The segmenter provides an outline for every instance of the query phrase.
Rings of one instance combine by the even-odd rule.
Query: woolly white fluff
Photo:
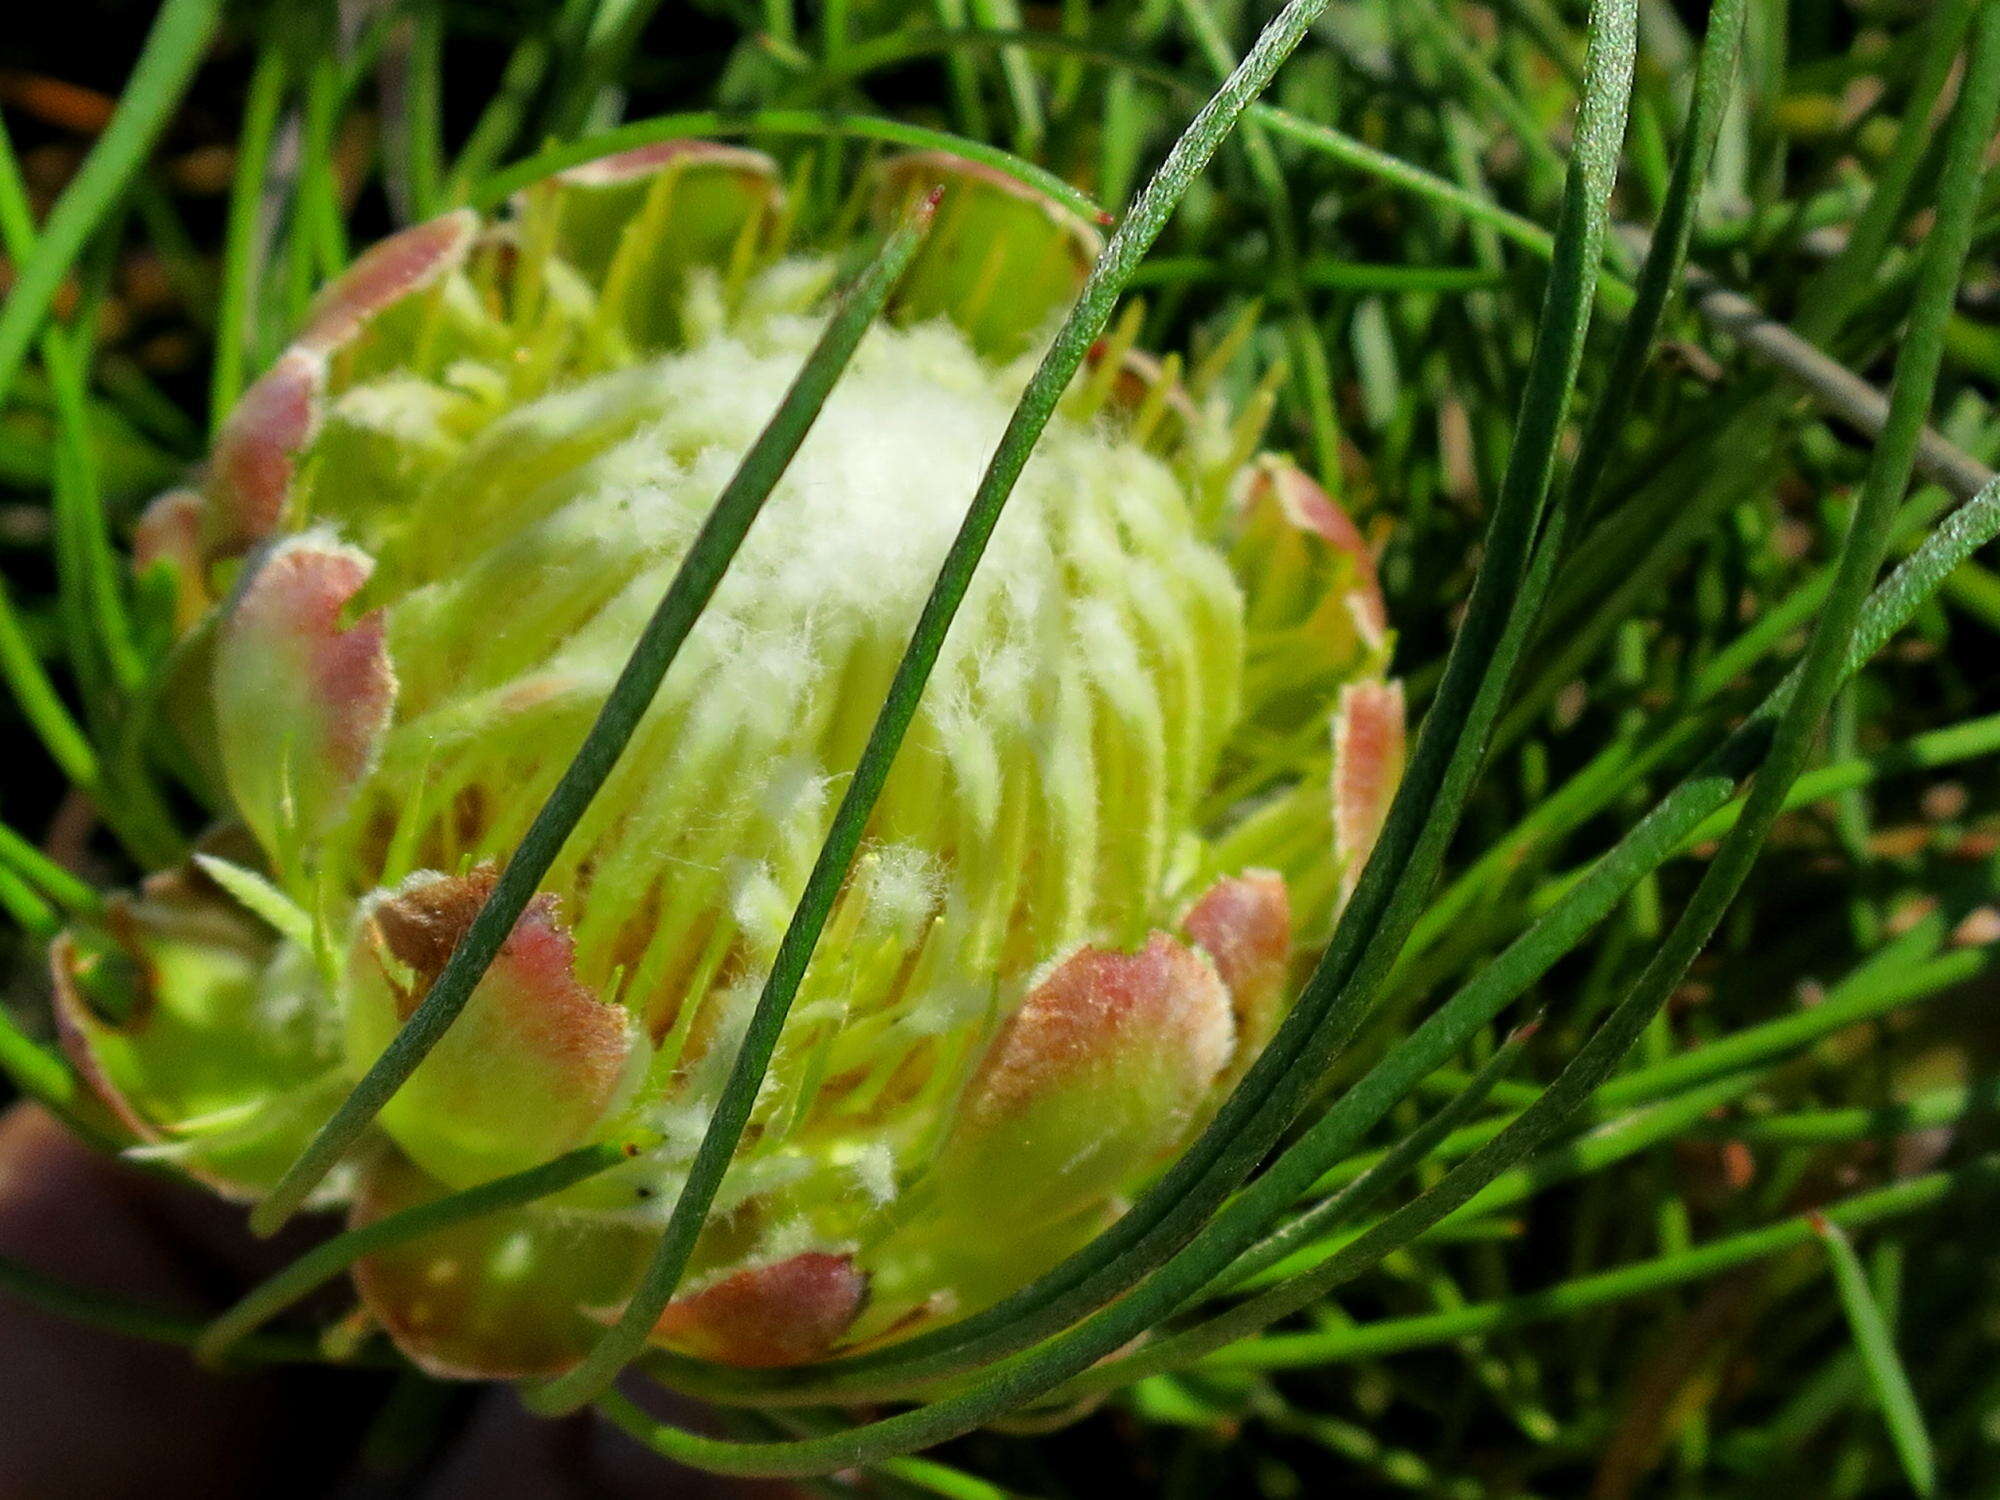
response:
[[[875,849],[875,862],[868,878],[867,893],[871,916],[885,925],[903,931],[912,931],[935,911],[945,898],[946,886],[943,869],[935,856],[917,846],[906,844],[882,844]]]
[[[839,633],[907,635],[1010,416],[1019,381],[997,378],[948,323],[904,329],[877,327],[867,336],[742,547],[695,634],[733,659],[767,653],[778,637],[810,618]],[[650,372],[661,417],[593,462],[587,491],[617,495],[620,511],[677,556],[781,400],[819,329],[817,320],[777,315],[741,334],[720,336],[658,362]],[[1075,501],[1077,471],[1103,467],[1110,447],[1099,434],[1059,418],[1028,463],[985,554],[960,618],[971,620],[999,601],[1009,619],[1033,620],[1063,577],[1050,545],[1063,504]],[[977,646],[983,673],[1021,672],[990,636],[959,628],[945,662]],[[1174,483],[1161,467],[1156,479],[1167,488]]]

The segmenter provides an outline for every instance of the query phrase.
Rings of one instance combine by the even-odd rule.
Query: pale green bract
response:
[[[649,612],[822,329],[847,256],[831,227],[792,224],[774,164],[752,151],[681,141],[586,165],[528,190],[500,223],[454,213],[381,244],[320,298],[297,341],[230,416],[199,484],[156,501],[137,537],[138,564],[170,574],[181,636],[164,692],[215,825],[198,855],[55,944],[59,1018],[72,1056],[148,1152],[243,1198],[261,1195],[421,1000],[594,718]],[[1292,968],[1322,941],[1385,809],[1401,758],[1402,704],[1368,544],[1323,490],[1288,461],[1253,455],[1268,397],[1241,411],[1132,347],[1130,320],[1099,350],[1029,462],[953,630],[797,999],[747,1135],[658,1341],[729,1365],[794,1365],[989,1306],[1092,1236],[1205,1119],[1281,1016]],[[1094,229],[1000,173],[934,154],[883,163],[856,192],[879,216],[942,183],[937,219],[885,322],[869,331],[685,645],[633,740],[453,1028],[383,1111],[372,1139],[319,1194],[361,1223],[604,1141],[626,1145],[627,1163],[548,1198],[369,1254],[354,1269],[363,1309],[433,1372],[521,1378],[565,1369],[630,1293],[721,1091],[735,1045],[932,579],[1048,330],[1097,250]]]

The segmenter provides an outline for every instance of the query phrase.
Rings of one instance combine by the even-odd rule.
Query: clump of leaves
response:
[[[741,137],[799,165],[785,186],[801,224],[852,225],[853,184],[885,148],[943,150],[1113,229],[1019,391],[914,628],[881,655],[823,847],[799,851],[796,911],[774,914],[769,964],[621,1316],[531,1402],[552,1411],[592,1399],[666,1454],[729,1472],[867,1471],[870,1483],[976,1493],[971,1475],[900,1456],[992,1422],[1040,1424],[1114,1396],[1135,1466],[1183,1485],[1292,1490],[1335,1473],[1422,1493],[1746,1493],[1793,1480],[1843,1495],[1990,1484],[1988,1249],[1956,1226],[1990,1184],[1988,1043],[1952,1002],[1991,962],[1990,720],[1976,717],[1994,584],[1971,556],[2000,525],[1986,304],[1993,188],[1981,166],[2000,93],[2000,20],[1963,0],[1903,18],[1726,0],[1692,24],[1664,6],[1289,6],[1266,27],[1195,1],[1021,15],[1010,5],[721,10],[669,50],[651,42],[684,19],[633,7],[579,8],[496,53],[475,12],[389,10],[313,39],[244,20],[225,42],[252,71],[219,262],[179,222],[150,152],[216,35],[212,4],[170,0],[105,131],[40,220],[10,152],[0,215],[18,278],[0,322],[0,372],[19,430],[47,434],[17,477],[48,505],[57,589],[23,571],[0,654],[24,718],[141,869],[171,863],[186,835],[179,790],[205,774],[173,747],[172,643],[231,587],[205,540],[198,564],[124,583],[111,540],[135,495],[205,443],[97,318],[52,316],[68,278],[85,311],[117,304],[125,206],[184,279],[217,274],[211,424],[308,318],[315,287],[347,271],[351,222],[491,208],[553,172],[657,142]],[[898,751],[949,704],[953,641],[982,617],[980,557],[1037,507],[1032,456],[1064,404],[1134,346],[1188,350],[1221,411],[1244,415],[1372,539],[1418,734],[1365,870],[1334,870],[1269,1045],[1230,1062],[1191,1142],[1101,1232],[962,1315],[879,1348],[780,1371],[653,1355],[644,1368],[742,1422],[729,1441],[664,1428],[607,1388],[681,1288],[774,1060],[827,955],[859,952],[839,915]],[[614,766],[703,599],[696,556],[719,567],[799,442],[781,403],[702,529],[579,761],[467,840],[451,928],[400,1027],[351,1095],[261,1168],[266,1223],[295,1209],[381,1121],[408,1151],[415,1098],[505,968],[571,835],[619,806]],[[219,1349],[360,1258],[465,1232],[617,1166],[542,1137],[446,1167],[456,1191],[334,1240],[206,1331]],[[270,813],[261,854],[209,877],[297,928],[302,964],[338,962],[286,753],[242,756],[231,794]],[[1308,781],[1284,731],[1324,727],[1340,684],[1279,679],[1296,706],[1221,766],[1200,826],[1302,829],[1284,794]],[[4,843],[7,905],[34,940],[107,922],[92,888],[23,837]],[[1026,1488],[1061,1491],[1084,1462],[1067,1443],[978,1436],[963,1461]],[[93,1120],[74,1073],[24,1031],[4,1047],[20,1087]],[[796,425],[839,408],[841,358],[792,342]],[[885,300],[920,231],[908,228],[862,280]],[[1028,324],[1026,281],[1010,272],[995,328]],[[1120,420],[1168,421],[1170,370]],[[51,678],[41,609],[58,621],[67,685]],[[529,350],[568,314],[542,292]],[[639,318],[688,318],[681,303],[645,300]]]

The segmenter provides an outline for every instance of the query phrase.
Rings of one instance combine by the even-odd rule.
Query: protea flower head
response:
[[[75,1061],[147,1151],[238,1197],[261,1195],[424,996],[603,701],[639,627],[822,326],[857,233],[795,224],[774,162],[738,147],[680,141],[586,164],[526,190],[496,222],[458,211],[380,243],[321,295],[291,347],[239,400],[196,483],[157,500],[139,528],[137,566],[170,576],[179,637],[161,693],[213,824],[186,865],[159,873],[54,944],[58,1018]],[[1042,441],[999,525],[798,995],[751,1124],[658,1342],[736,1366],[804,1363],[987,1306],[1085,1241],[1196,1131],[1276,1025],[1299,954],[1321,943],[1373,837],[1401,760],[1402,705],[1368,545],[1324,490],[1290,461],[1253,454],[1261,424],[1132,348],[1129,332],[1100,347]],[[601,1141],[625,1144],[625,1164],[559,1194],[371,1254],[354,1275],[364,1313],[437,1373],[517,1377],[565,1368],[628,1297],[714,1105],[747,1015],[929,584],[1038,350],[1099,248],[1094,227],[1005,174],[923,154],[877,164],[854,200],[885,217],[942,183],[936,220],[885,321],[869,331],[607,783],[457,1021],[319,1197],[364,1222]]]

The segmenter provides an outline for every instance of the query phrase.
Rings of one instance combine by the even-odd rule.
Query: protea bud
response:
[[[260,1195],[424,996],[600,706],[643,620],[812,343],[844,265],[843,246],[795,228],[773,163],[734,147],[679,142],[589,164],[527,190],[498,223],[457,212],[381,243],[322,295],[293,346],[241,399],[196,487],[163,497],[142,523],[139,564],[171,573],[181,634],[164,694],[217,821],[198,855],[55,946],[59,1011],[72,1054],[147,1147],[234,1195]],[[1257,428],[1120,340],[1098,351],[1027,467],[954,629],[796,1001],[752,1123],[659,1341],[740,1366],[805,1362],[988,1305],[1086,1239],[1195,1131],[1276,1025],[1298,954],[1320,943],[1372,839],[1401,759],[1401,692],[1383,679],[1391,642],[1367,544],[1326,493],[1286,460],[1248,457]],[[885,323],[870,331],[686,645],[636,736],[452,1030],[381,1114],[375,1138],[321,1194],[363,1222],[600,1141],[631,1143],[626,1164],[556,1196],[371,1255],[355,1275],[365,1310],[427,1369],[509,1377],[562,1369],[624,1301],[686,1171],[777,943],[927,589],[1040,344],[1099,248],[1093,227],[1001,174],[924,155],[879,166],[859,197],[883,215],[943,183],[936,222]]]

